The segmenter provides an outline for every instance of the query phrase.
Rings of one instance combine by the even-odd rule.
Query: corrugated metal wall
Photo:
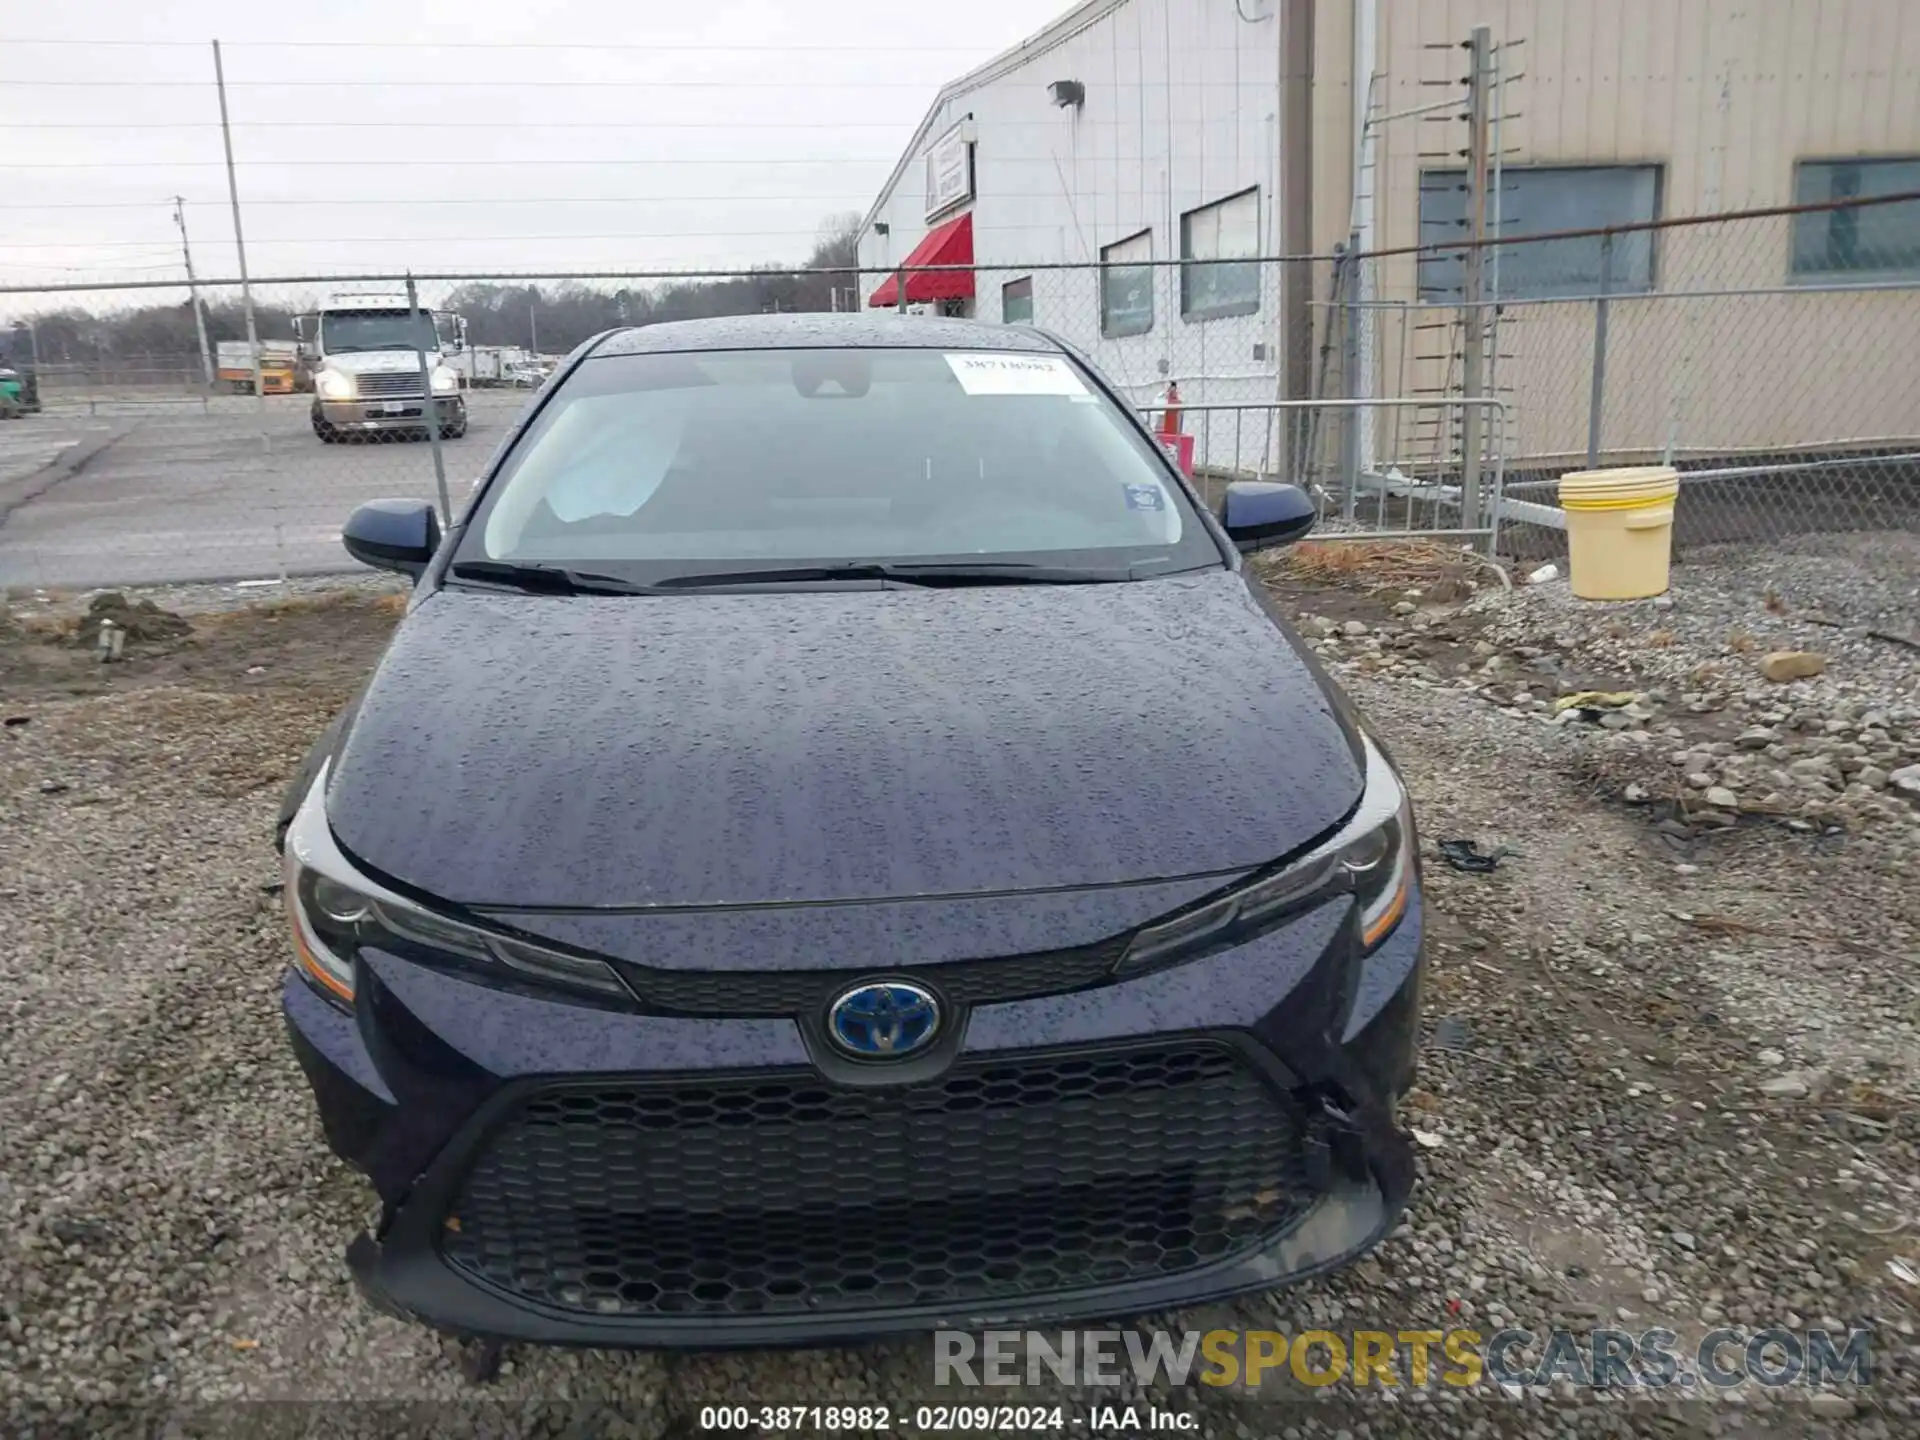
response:
[[[1920,5],[1900,0],[1378,0],[1377,114],[1408,110],[1443,97],[1469,67],[1460,45],[1475,24],[1489,24],[1506,74],[1500,142],[1506,166],[1653,162],[1662,166],[1662,216],[1685,216],[1793,203],[1796,161],[1920,153]],[[1784,219],[1661,232],[1655,243],[1655,295],[1614,302],[1604,412],[1606,447],[1658,451],[1672,435],[1684,452],[1720,453],[1850,439],[1916,436],[1912,386],[1888,368],[1910,363],[1920,325],[1920,295],[1887,291],[1871,294],[1749,293],[1736,298],[1671,299],[1695,290],[1789,291],[1792,223]],[[1588,303],[1510,307],[1501,320],[1499,376],[1521,425],[1510,451],[1525,457],[1583,453],[1594,308]],[[1352,206],[1352,0],[1321,0],[1317,14],[1315,231],[1322,245],[1344,238]],[[1379,130],[1375,247],[1416,243],[1421,171],[1458,164],[1466,129],[1460,121],[1400,120]],[[1412,328],[1434,314],[1378,315],[1372,354],[1383,393],[1428,392],[1458,385],[1458,331]],[[1415,299],[1413,257],[1383,259],[1373,275],[1380,299]]]

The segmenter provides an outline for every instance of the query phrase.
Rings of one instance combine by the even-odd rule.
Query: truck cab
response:
[[[437,423],[441,438],[458,438],[467,432],[467,412],[458,374],[447,363],[447,356],[464,348],[465,323],[460,317],[411,307],[404,292],[342,292],[329,296],[316,313],[300,317],[295,322],[302,353],[313,376],[312,429],[325,444],[352,437],[377,438],[425,437],[428,423]]]

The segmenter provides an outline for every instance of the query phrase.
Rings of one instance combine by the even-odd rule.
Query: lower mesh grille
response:
[[[1292,1122],[1264,1084],[1224,1045],[1191,1044],[965,1064],[928,1085],[860,1090],[829,1086],[811,1071],[623,1086],[557,1087],[534,1093],[493,1130],[448,1214],[441,1246],[446,1261],[475,1278],[535,1303],[599,1315],[769,1315],[979,1302],[1171,1275],[1235,1254],[1295,1222],[1313,1201]]]

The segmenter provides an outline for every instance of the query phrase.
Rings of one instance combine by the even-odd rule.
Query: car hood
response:
[[[353,351],[329,354],[325,360],[325,368],[346,374],[419,373],[420,363],[416,352],[409,348],[372,351]],[[425,352],[429,368],[441,364],[441,356],[436,349]]]
[[[559,597],[449,590],[425,600],[403,622],[361,701],[329,782],[328,813],[339,843],[375,874],[449,901],[483,907],[728,906],[1107,887],[1242,869],[1281,857],[1338,824],[1358,800],[1362,777],[1349,734],[1314,673],[1233,572],[1119,584],[716,594],[663,597]]]

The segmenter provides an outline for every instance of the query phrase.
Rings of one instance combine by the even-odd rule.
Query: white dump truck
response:
[[[467,412],[458,374],[447,364],[447,356],[465,348],[465,322],[458,315],[411,309],[404,291],[360,291],[332,293],[315,314],[299,317],[295,322],[303,353],[313,376],[312,430],[325,443],[358,436],[426,436],[429,385],[433,415],[442,438],[458,438],[467,432]]]

